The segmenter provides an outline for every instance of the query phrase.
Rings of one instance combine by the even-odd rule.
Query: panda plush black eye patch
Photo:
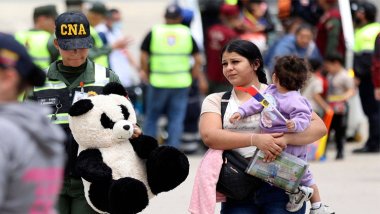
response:
[[[129,120],[128,119],[130,115],[130,114],[126,106],[122,105],[118,105],[121,107],[122,113],[124,117],[125,120]]]
[[[112,121],[107,115],[108,114],[102,113],[101,117],[100,121],[101,119],[101,123],[102,125],[105,129],[110,128],[108,129],[113,129],[113,127],[115,123],[115,122]]]

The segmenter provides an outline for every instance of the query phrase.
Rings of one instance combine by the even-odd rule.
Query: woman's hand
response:
[[[278,155],[280,155],[282,151],[286,148],[286,143],[283,141],[276,141],[276,138],[283,136],[283,133],[274,133],[270,134],[259,134],[255,136],[256,140],[255,141],[257,142],[256,145],[259,149],[265,153],[264,162],[267,162],[274,161]]]

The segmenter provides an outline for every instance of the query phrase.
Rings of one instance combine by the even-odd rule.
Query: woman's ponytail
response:
[[[259,82],[265,84],[267,84],[267,80],[265,72],[262,65],[259,65],[261,66],[257,69],[256,73],[258,77]]]

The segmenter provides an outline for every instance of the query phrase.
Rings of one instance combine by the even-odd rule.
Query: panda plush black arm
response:
[[[98,149],[88,149],[81,151],[78,157],[77,156],[76,166],[76,170],[81,177],[87,181],[92,183],[97,182],[101,182],[108,181],[112,179],[112,169],[103,162],[103,159],[101,153]]]
[[[152,151],[158,147],[158,143],[157,140],[150,136],[141,134],[139,137],[130,139],[130,143],[131,143],[134,150],[139,157],[143,159],[147,159],[149,155]]]

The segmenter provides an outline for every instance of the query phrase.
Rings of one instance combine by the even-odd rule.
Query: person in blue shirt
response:
[[[268,67],[270,74],[272,74],[276,58],[281,56],[292,55],[303,58],[308,59],[313,59],[322,60],[320,53],[313,40],[314,34],[313,30],[311,25],[304,23],[298,27],[293,35],[289,35],[284,37],[279,41],[274,50],[268,62],[269,62]]]

